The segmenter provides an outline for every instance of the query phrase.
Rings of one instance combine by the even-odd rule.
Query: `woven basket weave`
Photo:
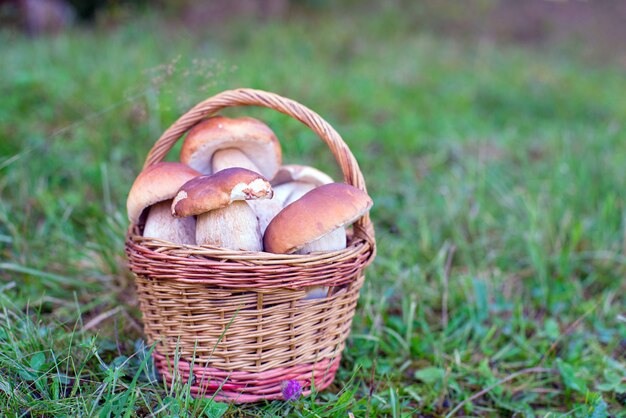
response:
[[[285,380],[298,380],[307,395],[312,389],[321,390],[332,383],[350,328],[366,267],[375,257],[374,229],[367,213],[355,223],[345,250],[303,255],[285,255],[227,250],[217,247],[180,245],[141,236],[142,225],[130,225],[127,235],[126,248],[130,268],[135,276],[145,332],[150,343],[156,343],[154,356],[156,367],[170,385],[177,378],[190,385],[196,396],[214,396],[216,400],[242,403],[283,398],[281,387]],[[345,182],[366,191],[365,182],[354,157],[337,132],[317,114],[299,103],[268,92],[249,89],[239,89],[221,93],[198,104],[180,118],[161,136],[147,156],[144,168],[161,161],[176,142],[193,126],[224,108],[234,106],[258,106],[270,108],[295,118],[310,128],[328,145],[343,173]],[[325,298],[302,300],[311,286],[328,286],[333,288]]]

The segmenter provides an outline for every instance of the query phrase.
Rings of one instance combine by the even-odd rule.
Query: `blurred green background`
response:
[[[625,416],[626,399],[625,216],[626,116],[626,1],[515,1],[509,0],[356,2],[299,1],[132,2],[108,1],[65,3],[47,14],[57,19],[32,21],[28,11],[36,1],[0,1],[0,305],[0,410],[16,416],[107,416],[129,411],[130,415],[185,416],[360,416]],[[263,88],[291,98],[316,110],[340,132],[359,161],[371,194],[379,251],[365,285],[337,379],[328,391],[293,403],[276,402],[239,407],[192,399],[183,385],[166,390],[145,355],[139,312],[124,254],[125,197],[152,144],[173,121],[194,104],[222,90],[239,87]],[[311,164],[341,178],[327,148],[300,124],[266,109],[237,109],[227,114],[256,116],[269,124],[282,142],[286,162]]]

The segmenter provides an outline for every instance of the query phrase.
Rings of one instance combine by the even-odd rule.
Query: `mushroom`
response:
[[[258,173],[242,168],[229,168],[208,176],[201,176],[191,180],[183,185],[174,199],[171,208],[174,217],[197,215],[196,232],[196,242],[200,245],[212,245],[235,250],[262,251],[262,236],[259,229],[258,221],[253,211],[247,204],[246,200],[272,198],[272,191],[270,183]]]
[[[258,173],[269,179],[273,178],[277,172],[282,160],[282,153],[279,142],[272,130],[265,124],[257,119],[246,117],[234,119],[221,116],[215,116],[204,121],[197,125],[190,131],[181,148],[180,159],[184,162],[205,174],[217,173],[222,170],[234,167],[241,167]],[[282,209],[282,205],[273,199],[260,200],[248,202],[257,217],[262,235],[272,218]]]
[[[267,227],[273,218],[287,205],[298,199],[311,190],[318,186],[334,182],[331,177],[317,169],[312,167],[299,165],[285,165],[280,167],[276,175],[272,181],[274,196],[271,200],[262,200],[248,202],[256,214],[259,221],[262,235],[264,234]]]
[[[293,253],[304,254],[314,251],[327,251],[338,250],[346,247],[346,237],[344,227],[352,223],[369,210],[373,203],[367,193],[355,187],[342,183],[332,183],[317,187],[284,208],[269,224],[264,235],[264,246],[266,251],[281,254],[289,254]]]
[[[223,169],[233,167],[242,167],[256,172],[269,179],[274,178],[282,160],[282,154],[279,142],[272,130],[264,123],[254,118],[244,117],[233,119],[221,116],[214,116],[200,123],[190,130],[183,143],[180,154],[180,161],[205,174],[212,174]]]
[[[180,187],[188,181],[201,174],[197,171],[181,163],[167,162],[161,162],[148,167],[142,171],[135,180],[128,195],[127,204],[128,219],[135,224],[139,224],[141,220],[145,219],[145,224],[142,236],[156,238],[180,244],[195,244],[195,231],[196,223],[194,217],[174,218],[171,214],[170,207],[173,199]]]
[[[283,209],[283,205],[281,201],[273,197],[270,199],[256,200],[247,202],[253,211],[256,217],[258,222],[261,235],[265,233],[267,227],[273,218]]]
[[[275,199],[279,200],[283,207],[288,205],[316,187],[334,182],[332,178],[314,167],[298,165],[285,165],[280,167],[276,175],[272,181],[274,188]]]
[[[323,172],[313,167],[300,165],[293,165],[282,165],[270,183],[274,186],[292,182],[296,182],[309,183],[318,186],[334,182],[332,178]]]
[[[362,190],[343,183],[330,183],[315,188],[284,208],[272,221],[267,228],[264,238],[265,250],[269,252],[289,254],[290,253],[305,254],[316,251],[331,251],[346,248],[346,237],[345,226],[352,223],[370,209],[373,203],[369,196]],[[303,300],[326,297],[329,287],[315,286],[308,290]]]

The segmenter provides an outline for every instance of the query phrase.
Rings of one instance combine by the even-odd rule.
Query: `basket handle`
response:
[[[287,115],[301,122],[315,132],[329,147],[343,173],[345,182],[367,192],[365,182],[356,160],[348,147],[334,128],[316,113],[305,106],[292,100],[273,93],[260,90],[242,88],[244,89],[229,90],[222,92],[199,103],[183,115],[163,133],[149,152],[144,165],[144,169],[162,160],[178,140],[192,127],[207,117],[215,114],[224,108],[238,106],[258,106],[272,109]],[[375,249],[374,230],[368,212],[354,224],[354,238],[364,238]]]

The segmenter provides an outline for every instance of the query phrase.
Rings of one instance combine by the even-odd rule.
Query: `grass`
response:
[[[12,33],[1,33],[0,92],[0,410],[11,416],[80,416],[141,415],[176,416],[386,416],[626,416],[626,319],[625,166],[626,76],[618,66],[593,66],[555,51],[535,51],[493,44],[437,38],[426,31],[414,31],[405,15],[391,10],[374,13],[323,15],[286,22],[244,22],[192,32],[150,14],[112,29],[77,29],[53,38],[28,39]],[[295,99],[320,112],[342,134],[359,161],[375,204],[372,214],[377,230],[379,255],[370,269],[337,379],[328,391],[291,403],[278,402],[240,407],[193,399],[183,383],[167,390],[155,373],[142,338],[138,310],[123,251],[126,194],[150,146],[175,118],[195,103],[221,90],[243,86],[267,89]],[[296,122],[262,109],[228,112],[261,117],[274,128],[283,145],[287,161],[311,164],[339,176],[323,144]]]

